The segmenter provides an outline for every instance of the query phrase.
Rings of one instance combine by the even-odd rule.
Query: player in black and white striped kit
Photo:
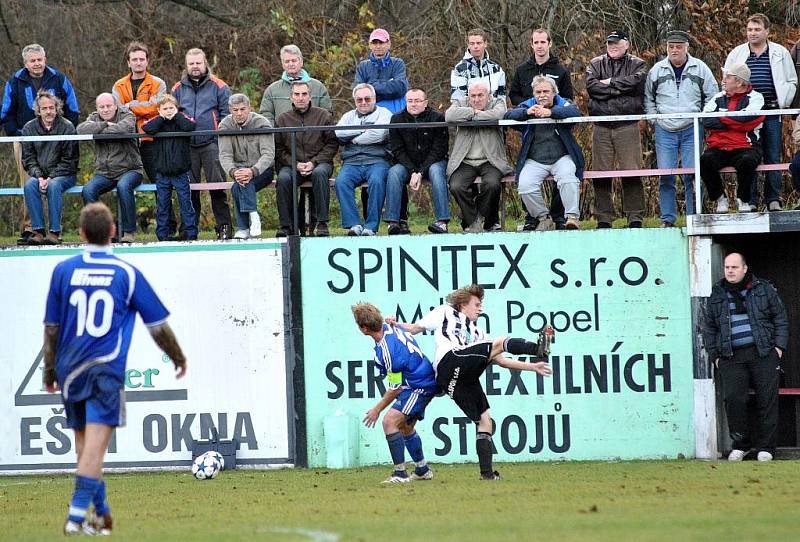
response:
[[[499,473],[492,468],[492,444],[491,439],[492,425],[487,398],[480,382],[481,375],[492,362],[508,369],[531,371],[547,376],[553,373],[546,360],[530,363],[513,360],[503,356],[504,352],[541,358],[546,358],[549,353],[552,331],[541,334],[539,342],[532,342],[521,338],[503,337],[488,339],[476,322],[482,312],[483,288],[475,283],[451,292],[447,297],[447,304],[438,307],[415,323],[397,323],[392,316],[386,320],[413,334],[433,330],[436,344],[435,358],[433,363],[437,383],[456,403],[469,418],[477,424],[477,434],[476,447],[480,466],[481,480],[499,480]]]

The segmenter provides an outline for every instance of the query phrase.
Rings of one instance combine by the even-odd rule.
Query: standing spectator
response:
[[[785,307],[773,285],[751,274],[743,254],[733,252],[724,259],[724,277],[713,288],[708,303],[703,336],[708,357],[718,369],[722,382],[724,402],[733,448],[728,457],[728,461],[741,461],[750,451],[752,445],[756,446],[758,461],[771,461],[777,444],[779,375],[782,356],[788,346],[789,330]],[[755,438],[750,434],[747,411],[748,395],[751,388],[755,391],[758,419]]]
[[[449,135],[446,127],[441,128],[396,129],[389,132],[390,146],[395,162],[389,171],[387,181],[385,209],[385,219],[388,224],[388,234],[393,236],[402,232],[399,223],[403,190],[409,183],[412,190],[416,191],[420,188],[422,178],[427,178],[431,184],[431,192],[436,220],[427,227],[431,233],[447,233],[447,225],[450,219],[446,170]],[[444,115],[429,108],[426,92],[420,89],[410,89],[406,95],[406,107],[403,111],[392,116],[391,123],[417,123],[444,122]]]
[[[329,217],[330,188],[329,179],[333,169],[333,160],[338,150],[339,144],[334,131],[307,131],[295,133],[296,149],[296,166],[298,183],[309,178],[312,184],[311,222],[309,226],[309,234],[313,236],[315,227],[317,237],[327,237],[329,233],[328,221]],[[291,146],[291,133],[281,132],[276,135],[278,174],[277,197],[280,225],[278,236],[293,234],[292,200],[293,196],[293,186]],[[323,108],[312,105],[311,88],[307,82],[297,81],[292,84],[292,108],[278,116],[277,127],[332,126],[333,120],[330,112]]]
[[[624,30],[614,30],[606,37],[607,53],[592,59],[587,69],[586,87],[590,98],[589,112],[591,116],[643,114],[644,110],[643,102],[645,80],[647,72],[645,61],[629,53],[629,36]],[[637,121],[596,122],[593,127],[592,156],[593,169],[602,171],[615,169],[615,164],[622,170],[642,169],[642,154],[640,129]],[[629,228],[640,228],[642,224],[644,201],[641,179],[637,177],[622,178],[623,196],[623,211],[627,215]],[[599,228],[610,228],[614,217],[612,198],[612,178],[595,179],[595,212]]]
[[[798,84],[800,84],[800,38],[793,46],[790,52],[790,55],[794,64],[795,68],[796,77],[798,78]],[[796,91],[794,98],[791,105],[791,108],[800,108],[800,91]]]
[[[675,30],[667,33],[667,57],[654,65],[648,74],[645,86],[645,110],[647,114],[697,113],[702,111],[706,103],[720,90],[711,71],[703,61],[688,54],[689,36],[686,32]],[[694,133],[692,119],[661,118],[654,122],[657,168],[678,168],[679,160],[683,167],[694,167]],[[673,227],[677,219],[676,180],[674,175],[660,176],[659,193],[662,227]],[[683,176],[687,215],[694,214],[693,175]]]
[[[727,166],[732,166],[736,169],[738,181],[737,200],[739,212],[749,212],[755,208],[750,205],[752,185],[755,179],[756,169],[762,158],[762,148],[759,143],[760,129],[765,116],[753,115],[704,119],[704,127],[709,133],[706,139],[706,148],[700,158],[701,177],[707,186],[709,198],[716,203],[715,213],[727,213],[729,209],[728,198],[724,191],[720,169]],[[764,102],[762,95],[753,89],[750,83],[751,72],[745,64],[733,64],[723,70],[723,90],[712,97],[703,112],[741,111],[762,111]]]
[[[341,208],[343,228],[348,229],[348,236],[375,236],[378,230],[384,199],[387,176],[389,168],[388,130],[366,128],[359,130],[336,130],[336,135],[339,141],[344,147],[341,152],[342,165],[335,186]],[[353,90],[353,98],[357,108],[344,114],[337,125],[342,126],[384,124],[389,124],[391,120],[390,110],[376,105],[376,93],[371,84],[360,83]],[[354,201],[356,188],[364,182],[367,182],[369,195],[363,227]]]
[[[310,105],[321,108],[333,113],[332,101],[325,85],[320,81],[310,76],[303,67],[303,56],[301,50],[295,45],[291,44],[280,48],[280,58],[283,69],[281,77],[269,85],[264,91],[259,110],[260,114],[267,118],[274,126],[277,118],[283,113],[292,110],[292,85],[295,81],[308,83],[310,101]]]
[[[768,40],[770,21],[766,15],[757,13],[748,17],[746,26],[747,42],[736,47],[729,54],[723,67],[728,68],[733,65],[743,63],[747,65],[751,73],[750,81],[754,89],[764,97],[764,109],[771,110],[789,108],[797,91],[798,78],[794,62],[788,50],[780,45]],[[765,116],[761,137],[765,164],[777,164],[782,162],[782,117],[778,115]],[[769,170],[766,174],[764,196],[769,211],[782,211],[780,198],[781,184],[781,172]],[[754,190],[751,195],[751,207],[758,208],[759,192]]]
[[[39,90],[44,90],[59,98],[66,107],[64,117],[74,125],[78,124],[79,118],[77,98],[72,85],[66,75],[46,64],[46,55],[43,46],[33,43],[22,48],[23,67],[10,77],[5,83],[0,121],[7,136],[19,136],[23,127],[36,117],[34,110],[34,101]],[[22,144],[14,141],[13,149],[21,187],[29,179],[22,162]],[[27,208],[24,208],[21,229],[21,236],[17,243],[24,245],[33,234]]]
[[[559,59],[551,51],[552,40],[550,30],[543,28],[539,28],[532,31],[530,39],[532,54],[530,58],[516,69],[509,92],[509,99],[514,107],[533,97],[531,84],[535,76],[543,75],[551,79],[556,83],[559,97],[570,101],[574,101],[574,95],[569,68],[559,63]],[[550,214],[558,230],[565,227],[564,207],[558,188],[554,185],[550,209]],[[538,221],[528,211],[521,231],[534,231],[538,226]]]
[[[270,133],[227,136],[219,136],[219,158],[222,168],[234,181],[231,189],[236,212],[237,229],[234,239],[244,239],[261,236],[261,223],[257,208],[257,193],[272,181],[275,152],[274,136]],[[220,130],[233,131],[264,129],[272,128],[271,122],[261,115],[252,111],[250,99],[244,94],[233,94],[229,99],[230,114],[220,122]]]
[[[571,131],[572,124],[532,124],[513,126],[523,134],[516,172],[520,196],[528,211],[538,222],[536,231],[554,230],[555,225],[547,212],[541,189],[542,182],[550,175],[554,178],[564,199],[567,220],[566,229],[579,229],[579,206],[580,180],[583,176],[584,162],[582,151]],[[532,84],[534,96],[505,114],[505,118],[520,121],[536,118],[562,119],[580,116],[580,111],[574,103],[559,96],[554,80],[542,75],[534,77]]]
[[[800,191],[800,114],[795,120],[794,128],[792,134],[792,138],[795,149],[795,154],[791,163],[790,164],[790,171],[791,171],[794,189]]]
[[[62,204],[62,194],[76,184],[79,156],[78,141],[47,141],[25,142],[22,146],[22,161],[25,169],[30,177],[24,185],[25,203],[30,216],[33,232],[27,239],[27,244],[35,245],[44,244],[51,245],[60,244]],[[33,108],[36,118],[27,122],[23,127],[20,136],[52,136],[76,134],[74,125],[63,116],[63,105],[62,100],[46,90],[39,90],[33,102]],[[45,228],[43,207],[41,197],[44,193],[48,201],[49,233]]]
[[[502,128],[496,126],[478,127],[457,127],[447,170],[451,192],[460,209],[462,229],[467,232],[500,231],[499,216],[499,205],[502,178],[513,171],[507,161]],[[447,122],[460,122],[502,119],[507,109],[504,99],[492,98],[488,85],[483,81],[475,81],[469,88],[468,98],[461,98],[450,106],[444,115]],[[478,176],[482,178],[479,190],[474,183]]]
[[[157,197],[157,220],[156,235],[159,240],[196,240],[198,233],[195,210],[192,204],[190,192],[191,146],[189,136],[165,137],[155,139],[154,165],[156,171]],[[195,131],[196,122],[179,109],[178,100],[170,94],[166,94],[159,99],[159,115],[147,122],[143,127],[144,132],[150,134]],[[169,214],[173,187],[176,190],[183,227],[183,232],[179,238],[169,239]]]
[[[229,114],[228,103],[231,91],[225,82],[212,74],[203,49],[193,48],[186,52],[186,71],[184,77],[173,86],[172,92],[184,113],[196,121],[196,130],[216,130],[220,121]],[[219,162],[219,153],[217,137],[212,135],[203,135],[191,137],[191,171],[194,182],[201,183],[201,171],[205,172],[206,181],[210,183],[224,182],[224,173]],[[223,240],[232,238],[231,218],[226,192],[222,190],[209,190],[216,227],[217,239]],[[192,205],[197,215],[198,223],[201,212],[200,195],[199,191],[193,191],[191,195]]]
[[[119,202],[122,231],[120,242],[131,243],[135,241],[136,214],[135,189],[142,181],[142,164],[136,139],[99,139],[94,141],[95,149],[95,173],[91,180],[83,188],[82,194],[85,205],[99,200],[100,195],[116,188]],[[77,130],[78,134],[130,134],[136,132],[136,119],[133,113],[120,109],[111,93],[101,93],[96,99],[96,111],[90,114],[86,121],[78,125]]]
[[[381,27],[371,32],[369,39],[370,54],[368,59],[362,61],[357,65],[353,86],[357,86],[364,83],[370,84],[375,90],[376,98],[376,106],[388,109],[392,114],[403,110],[405,106],[405,94],[408,88],[405,63],[402,59],[390,56],[391,43],[389,33]]]
[[[487,33],[480,29],[472,29],[467,32],[467,50],[462,59],[451,72],[451,103],[467,97],[468,89],[474,81],[483,81],[489,89],[492,98],[496,98],[505,101],[506,95],[506,79],[505,74],[501,66],[490,59],[487,49],[489,42]]]

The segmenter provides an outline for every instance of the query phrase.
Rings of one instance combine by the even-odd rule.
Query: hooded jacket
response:
[[[493,98],[506,99],[506,76],[500,65],[490,60],[488,51],[484,51],[484,57],[479,61],[474,58],[468,49],[462,59],[451,72],[451,102],[455,102],[460,99],[468,97],[468,88],[474,81],[482,81],[486,83]]]
[[[568,100],[574,100],[574,93],[569,70],[559,62],[557,57],[551,54],[547,61],[542,64],[538,64],[533,56],[516,69],[509,92],[509,97],[514,107],[533,96],[531,84],[535,76],[543,75],[553,80],[556,84],[560,96]]]
[[[644,107],[647,114],[662,114],[696,112],[702,111],[708,101],[719,91],[719,87],[711,71],[703,61],[689,55],[682,72],[680,86],[676,83],[674,70],[668,57],[655,64],[648,74],[645,85],[645,96]],[[692,125],[692,119],[685,118],[673,119],[657,119],[657,124],[666,130],[672,132],[682,130]]]
[[[142,172],[142,163],[136,139],[114,139],[106,140],[98,139],[93,141],[95,146],[95,164],[96,172],[108,178],[113,180],[130,171]],[[90,114],[87,120],[78,125],[77,134],[123,134],[136,132],[136,118],[133,113],[119,109],[111,123],[104,121],[96,111]]]
[[[589,115],[594,116],[617,115],[634,115],[644,113],[644,88],[647,71],[645,62],[641,59],[626,52],[621,58],[613,59],[606,54],[593,58],[587,68],[586,88],[590,98],[589,105]],[[625,121],[623,122],[603,122],[603,126],[611,128],[618,127],[634,123],[639,121]],[[611,79],[608,85],[600,82],[605,79]]]
[[[418,172],[427,178],[429,166],[447,158],[449,138],[447,127],[439,128],[397,129],[389,131],[390,147],[396,163],[402,164],[410,172]],[[415,117],[405,109],[393,115],[390,123],[415,123],[444,122],[444,116],[440,113],[427,108]]]
[[[21,135],[21,130],[26,123],[36,118],[33,108],[33,103],[37,92],[34,88],[31,76],[25,67],[18,71],[7,81],[5,86],[0,120],[7,135],[12,136]],[[46,65],[40,85],[40,90],[46,90],[62,100],[64,104],[64,117],[75,126],[79,120],[79,109],[76,95],[72,85],[68,78],[62,73]]]
[[[453,145],[447,165],[447,172],[448,178],[458,168],[466,157],[475,139],[479,140],[490,164],[499,170],[505,176],[513,171],[507,160],[502,127],[496,126],[479,127],[475,126],[458,126],[455,130]],[[450,106],[445,113],[445,121],[450,122],[459,122],[502,119],[506,111],[505,99],[491,99],[485,110],[475,111],[468,105],[468,98],[462,98]]]
[[[184,113],[196,122],[196,130],[217,130],[220,121],[229,114],[228,100],[231,94],[230,87],[221,79],[207,72],[195,86],[187,74],[180,81],[173,86],[172,91]],[[191,137],[191,144],[194,148],[207,145],[216,141],[216,135],[203,135]]]
[[[301,69],[300,78],[292,81],[284,70],[281,78],[271,84],[265,89],[258,112],[273,124],[281,114],[292,109],[291,94],[293,81],[304,82],[309,83],[309,92],[312,106],[319,107],[333,113],[332,101],[325,85],[317,79],[310,77],[306,70]]]
[[[55,177],[76,175],[78,170],[79,154],[79,148],[78,141],[61,141],[39,141],[22,143],[22,162],[26,172],[33,178],[44,177],[54,178]],[[22,136],[76,135],[75,125],[59,114],[55,120],[52,128],[48,131],[37,117],[25,124],[21,132]]]
[[[728,151],[745,148],[750,148],[759,141],[759,132],[765,117],[754,115],[732,117],[710,118],[703,119],[704,128],[709,131],[706,141],[706,147]],[[744,93],[729,95],[722,91],[713,96],[704,109],[704,112],[743,111],[759,111],[763,109],[764,101],[762,95],[749,86]]]
[[[232,176],[233,170],[240,168],[253,168],[255,178],[273,165],[275,157],[275,149],[274,134],[269,134],[260,134],[227,136],[223,135],[219,136],[219,159],[224,172]],[[231,114],[225,117],[220,124],[220,130],[227,130],[236,131],[267,128],[272,128],[270,121],[260,114],[251,111],[248,117],[243,125],[239,125]]]
[[[175,176],[190,172],[191,166],[191,153],[189,137],[171,137],[155,138],[155,149],[153,161],[156,173],[167,176]],[[150,134],[177,132],[190,132],[196,130],[196,123],[183,112],[179,110],[173,118],[168,120],[159,115],[144,124],[143,129],[145,133]]]

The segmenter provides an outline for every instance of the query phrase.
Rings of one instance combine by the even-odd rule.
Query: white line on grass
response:
[[[297,534],[306,537],[311,542],[336,542],[341,538],[338,534],[329,532],[300,528],[272,528],[261,532],[289,534]]]

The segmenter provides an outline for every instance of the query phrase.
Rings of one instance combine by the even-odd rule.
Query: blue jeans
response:
[[[401,164],[395,164],[389,171],[387,177],[384,220],[388,222],[399,222],[402,197],[405,184],[409,182],[411,174],[406,167]],[[449,221],[450,217],[449,208],[449,192],[446,175],[446,161],[442,160],[431,165],[428,171],[428,179],[431,184],[431,191],[435,214],[437,221]]]
[[[763,164],[777,164],[781,163],[782,145],[782,117],[778,114],[765,117],[760,133],[761,142],[763,151]],[[774,201],[780,201],[781,181],[781,171],[769,171],[765,173],[764,196],[766,205]],[[754,189],[751,195],[751,203],[757,205],[759,198],[758,190]]]
[[[243,187],[234,181],[231,188],[232,198],[234,202],[237,228],[241,230],[250,228],[250,220],[249,213],[257,210],[257,192],[269,185],[273,179],[273,168],[271,167],[254,178],[246,185]]]
[[[61,231],[61,218],[63,203],[62,195],[66,191],[77,184],[77,179],[76,175],[53,177],[48,182],[46,193],[48,205],[49,230],[57,233]],[[38,179],[30,178],[24,185],[24,196],[26,205],[31,221],[32,230],[45,230],[43,207]]]
[[[693,126],[674,132],[667,131],[656,123],[655,128],[655,145],[658,169],[678,168],[679,156],[682,167],[694,167],[694,157]],[[659,186],[659,199],[662,221],[674,224],[677,218],[676,185],[676,175],[665,175],[660,177]],[[681,175],[685,190],[686,214],[694,214],[693,175]]]
[[[179,175],[169,176],[158,174],[156,179],[157,221],[156,233],[158,240],[166,240],[169,235],[169,221],[171,214],[171,202],[172,188],[176,190],[180,210],[183,232],[187,238],[196,239],[198,234],[196,214],[191,201],[190,178],[189,171]]]
[[[119,202],[122,233],[135,233],[136,205],[134,191],[141,183],[143,176],[139,171],[128,171],[114,180],[98,173],[83,187],[82,196],[85,204],[96,202],[101,195],[116,188]]]
[[[346,229],[361,223],[359,212],[355,202],[355,189],[365,181],[367,182],[369,195],[367,207],[367,215],[364,222],[364,228],[377,232],[380,222],[385,193],[387,176],[389,165],[385,160],[367,165],[361,165],[343,164],[336,179],[335,188],[340,204],[342,216],[342,225]]]

